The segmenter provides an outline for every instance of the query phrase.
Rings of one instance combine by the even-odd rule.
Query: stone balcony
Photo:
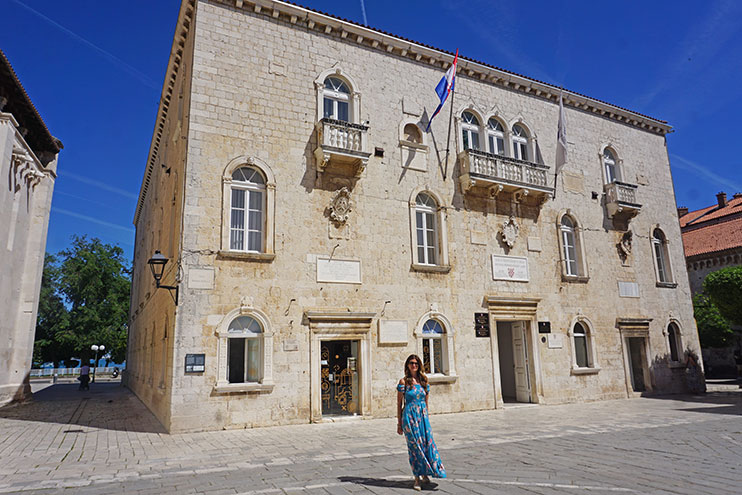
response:
[[[636,197],[637,185],[616,181],[604,185],[604,189],[606,201],[606,208],[610,217],[629,220],[638,214],[641,209],[641,205],[637,202]]]
[[[316,123],[318,145],[314,152],[317,162],[318,172],[323,173],[327,167],[336,165],[350,169],[353,175],[360,177],[367,165],[370,154],[367,142],[368,130],[367,126],[331,119],[325,118]]]
[[[465,150],[458,155],[461,169],[460,180],[461,186],[464,193],[475,187],[487,189],[493,197],[504,191],[515,194],[516,200],[520,200],[527,196],[538,197],[543,202],[554,196],[554,188],[548,185],[550,176],[549,167],[517,159],[475,150]]]

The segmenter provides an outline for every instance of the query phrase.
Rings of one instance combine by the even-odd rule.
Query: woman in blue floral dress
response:
[[[429,387],[427,378],[421,369],[422,361],[418,356],[413,354],[408,357],[405,362],[405,377],[399,381],[397,399],[398,434],[405,435],[409,456],[409,460],[415,480],[413,486],[414,490],[421,490],[421,484],[431,483],[429,477],[446,478],[446,473],[433,437],[428,417],[428,403]]]

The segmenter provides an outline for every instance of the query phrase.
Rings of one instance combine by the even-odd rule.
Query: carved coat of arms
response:
[[[348,187],[343,187],[335,193],[329,207],[330,218],[335,222],[339,224],[343,224],[348,220],[349,214],[353,207],[353,204],[350,198],[350,193]]]
[[[519,230],[519,226],[514,217],[512,216],[502,225],[501,232],[501,236],[503,241],[509,248],[513,247],[518,236]]]

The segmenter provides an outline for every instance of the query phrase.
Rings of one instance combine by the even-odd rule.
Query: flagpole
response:
[[[444,181],[446,180],[449,155],[450,147],[450,139],[452,120],[453,115],[455,88],[455,68],[454,70],[453,79],[454,83],[451,88],[451,104],[447,137],[447,146],[446,151],[445,166],[443,176]],[[456,57],[458,56],[458,50],[457,48]]]

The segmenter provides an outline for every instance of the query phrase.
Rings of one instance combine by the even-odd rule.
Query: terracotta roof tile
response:
[[[682,233],[685,254],[686,258],[693,256],[721,251],[738,247],[742,247],[742,217],[702,227]]]
[[[679,218],[681,228],[691,225],[695,225],[734,214],[742,213],[742,196],[730,199],[725,207],[719,208],[717,204],[688,213]]]

